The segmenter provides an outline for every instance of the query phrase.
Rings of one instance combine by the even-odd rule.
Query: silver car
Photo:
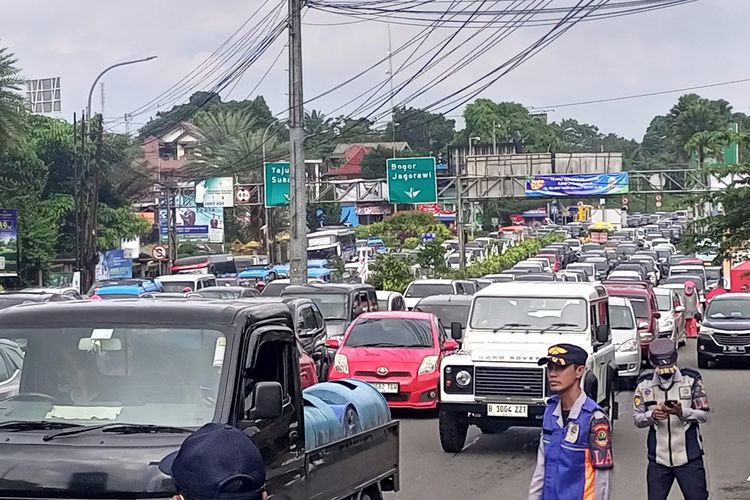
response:
[[[627,388],[634,388],[641,369],[641,348],[636,319],[632,306],[629,300],[623,297],[609,297],[610,322],[612,341],[615,346],[615,360],[618,370],[618,378]]]

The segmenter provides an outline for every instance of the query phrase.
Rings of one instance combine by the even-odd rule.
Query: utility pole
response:
[[[307,197],[305,168],[303,119],[304,121],[303,93],[302,39],[301,4],[303,0],[289,0],[289,82],[290,114],[289,118],[290,136],[290,165],[292,172],[290,178],[290,208],[291,218],[290,263],[290,280],[292,284],[307,284],[307,220],[306,213]]]
[[[388,57],[389,71],[388,69],[390,88],[390,105],[392,112],[392,157],[396,159],[396,128],[397,124],[395,120],[395,111],[393,97],[394,96],[393,79],[392,50],[392,41],[390,24],[388,21]]]
[[[458,168],[455,181],[456,185],[457,198],[456,223],[459,246],[459,270],[464,271],[466,266],[465,257],[465,247],[466,243],[465,240],[463,216],[463,196],[462,191],[463,185],[460,165],[456,168]]]
[[[74,174],[73,185],[75,221],[75,264],[74,271],[80,272],[80,235],[81,231],[80,226],[80,188],[78,142],[78,125],[76,112],[73,115],[73,128]],[[84,125],[82,121],[80,130],[84,131]],[[83,291],[79,289],[79,292]]]
[[[178,245],[176,227],[176,195],[177,189],[168,185],[165,187],[166,193],[166,200],[165,200],[167,216],[167,237],[168,259],[169,272],[171,272],[171,268],[177,258],[177,249]]]

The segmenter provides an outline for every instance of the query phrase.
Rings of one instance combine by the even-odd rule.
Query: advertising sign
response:
[[[18,245],[17,222],[17,211],[10,209],[0,209],[0,277],[13,277],[18,276]]]
[[[219,177],[215,178],[210,178],[196,184],[196,203],[201,204],[207,208],[217,208],[234,207],[234,185],[232,177]]]
[[[174,205],[176,216],[176,229],[178,241],[208,242],[213,243],[224,243],[224,217],[223,208],[207,207],[199,207],[196,203],[195,190],[189,188],[182,189],[174,198]],[[159,223],[160,237],[161,241],[166,242],[168,238],[168,225],[166,205],[166,196],[160,196]]]
[[[125,258],[123,249],[109,250],[99,254],[99,262],[96,268],[96,280],[117,279],[129,279],[133,277],[132,272],[132,259]]]
[[[629,193],[629,176],[627,172],[599,174],[538,175],[527,177],[524,194],[528,197],[579,197],[624,194]]]

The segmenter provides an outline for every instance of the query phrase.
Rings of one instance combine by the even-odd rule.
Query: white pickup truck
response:
[[[592,284],[563,282],[525,283],[508,282],[489,286],[474,295],[467,324],[462,337],[461,324],[451,324],[451,335],[462,342],[461,351],[442,360],[440,376],[439,425],[441,445],[445,452],[456,453],[463,450],[469,425],[477,425],[485,434],[502,432],[513,426],[541,426],[547,398],[551,395],[548,387],[545,368],[538,366],[537,361],[547,353],[548,347],[554,344],[567,343],[578,345],[589,353],[582,385],[585,392],[602,406],[612,421],[618,415],[613,386],[617,373],[609,323],[608,295],[604,287]]]

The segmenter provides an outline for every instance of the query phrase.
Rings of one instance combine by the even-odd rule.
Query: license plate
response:
[[[726,353],[735,353],[740,354],[740,353],[744,354],[746,351],[746,347],[744,346],[724,346],[723,351]]]
[[[380,392],[384,394],[397,394],[399,391],[399,383],[372,383],[373,386]]]
[[[491,404],[493,403],[487,405],[487,416],[512,417],[521,418],[528,417],[528,405],[510,404]]]

